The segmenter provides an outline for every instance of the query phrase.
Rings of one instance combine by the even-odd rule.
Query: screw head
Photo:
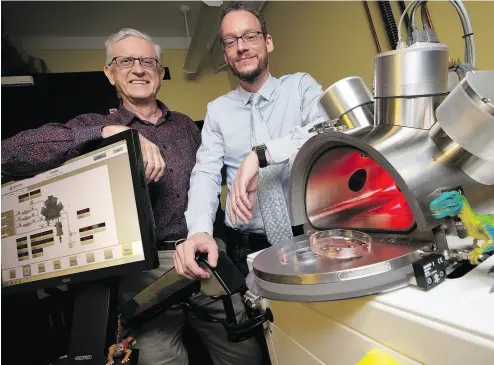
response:
[[[190,11],[190,7],[189,6],[184,4],[185,5],[181,5],[180,8],[179,7],[181,13],[185,15],[186,14]]]

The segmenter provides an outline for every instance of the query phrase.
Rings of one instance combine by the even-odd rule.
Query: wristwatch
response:
[[[259,163],[259,167],[262,168],[266,167],[268,165],[266,157],[266,152],[267,148],[265,144],[261,144],[263,145],[255,146],[252,149],[252,151],[256,152],[258,159]]]

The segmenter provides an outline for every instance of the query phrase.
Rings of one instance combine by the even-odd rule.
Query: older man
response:
[[[215,265],[218,251],[212,236],[215,214],[218,204],[216,196],[220,188],[221,177],[220,170],[226,165],[228,190],[225,233],[229,253],[244,274],[248,273],[246,258],[248,253],[257,251],[282,242],[292,236],[292,228],[288,216],[287,201],[288,175],[287,162],[310,136],[308,131],[314,124],[327,120],[327,116],[317,103],[323,91],[321,86],[307,73],[298,73],[275,78],[270,74],[268,54],[274,50],[274,44],[262,14],[243,3],[232,3],[224,9],[221,20],[219,36],[223,46],[225,60],[239,80],[239,87],[209,104],[202,134],[202,144],[198,151],[196,165],[192,173],[186,217],[189,230],[188,239],[177,247],[175,257],[177,270],[181,275],[191,278],[204,278],[207,274],[193,260],[196,251],[208,252],[210,264]]]
[[[124,300],[130,298],[173,266],[173,252],[175,245],[186,237],[187,230],[184,212],[186,208],[190,174],[195,162],[195,155],[200,143],[199,130],[188,116],[168,109],[156,96],[160,88],[164,71],[160,63],[162,50],[148,35],[132,29],[123,29],[107,39],[106,46],[107,61],[104,70],[111,84],[115,86],[123,101],[117,112],[109,115],[89,114],[81,115],[64,124],[47,124],[37,129],[24,131],[13,137],[2,142],[2,172],[3,176],[20,177],[30,176],[58,166],[79,154],[89,142],[110,136],[130,128],[139,132],[144,163],[155,220],[160,262],[160,268],[125,279],[120,291]],[[141,350],[138,364],[147,365],[161,365],[165,364],[180,365],[188,364],[188,356],[181,339],[185,315],[179,307],[167,311],[146,324],[133,336],[137,339]],[[235,344],[228,343],[222,324],[201,322],[190,316],[188,320],[202,338],[216,364],[259,364],[259,347],[253,340]],[[224,315],[222,302],[199,295],[192,300],[215,317]],[[235,300],[235,308],[240,319],[246,313],[238,296]]]

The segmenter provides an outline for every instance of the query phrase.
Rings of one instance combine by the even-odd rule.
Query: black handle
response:
[[[208,254],[206,253],[201,252],[197,252],[195,258],[198,263],[202,263],[206,264],[211,270],[211,268],[208,262]]]

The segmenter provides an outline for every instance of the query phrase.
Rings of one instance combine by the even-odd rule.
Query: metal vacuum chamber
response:
[[[489,142],[477,147],[475,138],[486,139],[484,133],[492,133],[494,115],[485,98],[494,91],[494,83],[488,85],[471,82],[487,76],[480,71],[474,76],[469,76],[447,96],[448,49],[443,44],[428,44],[376,55],[373,99],[360,78],[344,79],[328,88],[321,98],[321,103],[330,117],[338,120],[339,124],[352,127],[343,131],[326,123],[302,146],[291,166],[289,188],[289,208],[292,226],[303,227],[304,233],[281,244],[268,248],[255,257],[248,282],[251,291],[265,298],[289,301],[319,301],[343,299],[378,293],[408,285],[413,272],[412,264],[423,256],[423,250],[441,246],[438,232],[446,221],[434,219],[429,210],[429,203],[444,190],[461,189],[474,207],[477,201],[494,201],[494,145]],[[467,82],[476,92],[467,94],[483,103],[467,103],[474,118],[469,125],[462,124],[463,132],[453,126],[455,122],[445,113],[435,112],[440,104],[449,108],[460,105],[452,99],[466,97],[458,88],[464,89]],[[482,174],[473,170],[469,162],[485,164]],[[446,148],[456,142],[462,152],[452,153]],[[467,152],[470,159],[461,159]],[[438,143],[447,139],[448,143]]]

